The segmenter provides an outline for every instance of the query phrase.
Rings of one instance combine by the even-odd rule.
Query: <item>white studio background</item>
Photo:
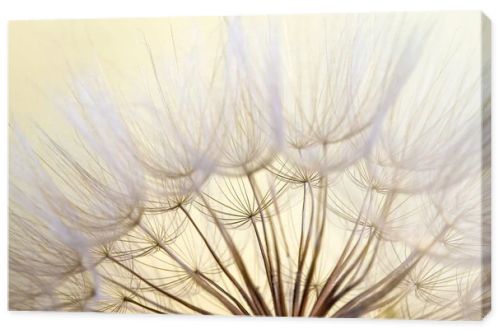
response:
[[[0,333],[134,333],[138,334],[155,333],[302,333],[334,332],[339,333],[434,333],[483,333],[499,332],[500,326],[500,312],[497,308],[498,287],[495,283],[498,273],[498,251],[499,229],[493,223],[493,309],[489,316],[481,322],[392,321],[351,319],[260,319],[224,317],[161,316],[145,315],[119,315],[84,313],[7,312],[8,202],[8,99],[7,32],[9,20],[55,19],[185,16],[325,13],[451,10],[481,10],[492,20],[493,50],[493,59],[496,60],[498,40],[497,24],[500,20],[500,1],[474,0],[416,0],[412,1],[394,0],[346,0],[342,1],[324,0],[149,0],[3,0],[0,5],[1,26],[0,61],[1,70],[0,91],[2,140],[1,145],[2,190],[0,194],[2,213],[0,239],[0,292]],[[493,190],[493,222],[497,221],[499,204],[499,181],[496,175],[498,161],[499,145],[497,132],[500,127],[495,111],[498,100],[498,91],[495,84],[498,77],[498,66],[493,60]]]

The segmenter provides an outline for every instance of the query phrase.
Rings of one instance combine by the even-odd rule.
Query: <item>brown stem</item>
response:
[[[254,302],[253,302],[233,275],[229,271],[225,265],[224,265],[219,257],[197,225],[188,211],[182,205],[178,207],[184,212],[184,213],[195,229],[200,237],[201,237],[205,245],[216,262],[221,269],[238,291],[255,314],[258,312],[258,309]]]
[[[262,225],[262,229],[264,234],[264,239],[266,248],[267,260],[267,272],[268,282],[271,293],[273,304],[275,310],[275,314],[281,315],[280,307],[279,302],[280,299],[278,289],[274,281],[274,271],[273,264],[271,260],[271,255],[270,244],[267,231],[266,224],[263,213],[263,209],[260,200],[262,197],[257,189],[255,182],[254,177],[252,173],[247,173],[247,177],[249,181],[253,195],[256,201]]]
[[[145,305],[128,297],[124,297],[122,301],[127,302],[133,304],[142,308],[150,311],[154,313],[161,314],[166,314],[166,313],[153,308]]]
[[[211,313],[197,306],[193,305],[174,295],[164,290],[152,283],[147,279],[140,275],[140,274],[129,268],[111,256],[108,255],[107,258],[133,275],[155,290],[169,298],[190,309],[198,313],[205,315],[210,315]]]
[[[251,297],[255,304],[259,309],[259,314],[264,315],[271,315],[271,313],[264,301],[263,298],[253,282],[249,274],[245,264],[234,242],[222,223],[220,221],[215,213],[210,206],[202,192],[198,192],[198,194],[202,200],[205,206],[214,220],[216,225],[220,232],[229,249],[234,260],[244,280]]]
[[[304,248],[301,254],[299,251],[299,258],[297,272],[296,274],[294,288],[292,302],[292,312],[293,316],[298,316],[300,307],[300,287],[302,276],[302,272],[305,261],[306,256],[307,256],[313,229],[314,214],[315,210],[314,197],[311,184],[309,182],[308,184],[311,200],[311,212],[308,231],[304,244]]]
[[[154,306],[165,311],[170,314],[177,314],[179,313],[175,311],[156,302],[148,298],[138,294],[137,291],[136,291],[125,285],[111,278],[104,276],[102,276],[105,280],[110,282],[116,285],[130,293],[131,293],[136,296]]]
[[[324,181],[323,188],[323,200],[322,205],[321,220],[319,226],[319,232],[316,240],[314,249],[312,262],[307,275],[302,298],[299,311],[299,315],[302,316],[306,309],[309,296],[309,290],[319,257],[321,251],[321,247],[326,223],[327,191],[328,190],[327,185],[328,181],[326,176],[321,180]],[[319,219],[319,212],[318,216]]]
[[[179,264],[184,271],[195,280],[197,284],[201,287],[208,293],[220,301],[223,306],[229,311],[233,314],[238,315],[243,315],[243,313],[236,307],[225,297],[210,285],[200,276],[198,271],[193,270],[180,258],[171,250],[164,245],[160,242],[158,242],[159,248],[163,250],[169,256],[178,264]],[[156,240],[154,235],[141,225],[139,225],[143,231],[147,234],[154,240]]]

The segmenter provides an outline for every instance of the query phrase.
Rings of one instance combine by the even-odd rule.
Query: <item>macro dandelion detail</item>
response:
[[[490,63],[489,20],[479,13],[457,13],[304,15],[292,16],[14,22],[10,23],[9,308],[15,310],[76,311],[171,314],[465,320],[480,320],[489,312],[491,303],[490,228]]]

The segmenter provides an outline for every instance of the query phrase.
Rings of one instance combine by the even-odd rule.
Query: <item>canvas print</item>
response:
[[[202,315],[459,320],[480,320],[490,311],[490,21],[479,12],[437,12],[431,13],[322,14],[314,15],[75,20],[15,21],[9,23],[9,309],[17,311],[66,311]]]

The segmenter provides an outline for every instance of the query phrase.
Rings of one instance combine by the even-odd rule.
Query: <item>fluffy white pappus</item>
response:
[[[210,53],[205,52],[207,48],[196,29],[193,29],[192,42],[182,49],[178,44],[172,31],[171,40],[173,52],[166,55],[154,54],[146,40],[146,47],[150,62],[143,71],[141,86],[136,88],[138,93],[128,99],[132,108],[122,113],[138,154],[138,158],[146,173],[148,198],[166,198],[183,196],[198,191],[214,170],[220,154],[218,143],[223,122],[223,100],[220,76],[221,49],[216,48]]]
[[[74,142],[42,135],[42,148],[35,150],[19,129],[14,129],[11,158],[11,183],[13,187],[11,199],[30,214],[43,218],[65,243],[82,253],[95,245],[104,243],[117,238],[137,224],[141,217],[144,187],[144,178],[141,167],[137,161],[133,143],[112,101],[102,86],[97,86],[98,82],[90,81],[75,81],[73,100],[65,100],[64,104],[59,104],[60,109],[76,132],[76,138]]]
[[[219,137],[219,145],[221,152],[218,166],[221,172],[228,174],[252,173],[262,168],[272,160],[275,153],[281,149],[283,141],[283,124],[281,103],[280,42],[280,28],[278,18],[262,18],[267,21],[257,27],[243,18],[237,17],[230,17],[225,19],[227,35],[226,39],[224,75],[225,85],[224,106],[224,126]]]
[[[285,152],[294,162],[311,169],[317,169],[326,174],[346,168],[368,154],[376,141],[388,112],[397,99],[419,61],[422,50],[426,45],[429,29],[419,29],[417,24],[398,15],[390,16],[361,16],[356,20],[343,21],[339,20],[334,22],[311,17],[303,17],[303,25],[286,25],[283,44],[286,51],[283,56],[282,105],[285,122],[285,139],[288,144]],[[322,33],[321,38],[315,38],[313,43],[309,37],[312,31]]]
[[[390,108],[385,121],[381,124],[380,135],[376,140],[373,148],[366,160],[368,179],[372,180],[382,188],[391,188],[399,192],[420,193],[439,191],[460,182],[466,178],[479,176],[482,167],[483,152],[488,151],[489,135],[483,128],[483,122],[488,121],[489,112],[483,108],[489,102],[489,94],[483,95],[483,79],[478,71],[475,63],[478,58],[475,53],[456,53],[456,42],[440,43],[439,34],[430,34],[430,41],[434,45],[445,45],[435,50],[424,49],[422,58],[408,84]],[[465,68],[458,72],[456,68]]]
[[[488,204],[491,200],[491,196],[487,190],[483,180],[490,176],[484,174],[467,178],[451,187],[430,196],[434,210],[439,213],[439,218],[427,227],[436,236],[439,230],[446,228],[446,232],[428,254],[449,265],[464,267],[478,267],[484,263],[488,263],[491,256],[491,213],[488,208]]]

